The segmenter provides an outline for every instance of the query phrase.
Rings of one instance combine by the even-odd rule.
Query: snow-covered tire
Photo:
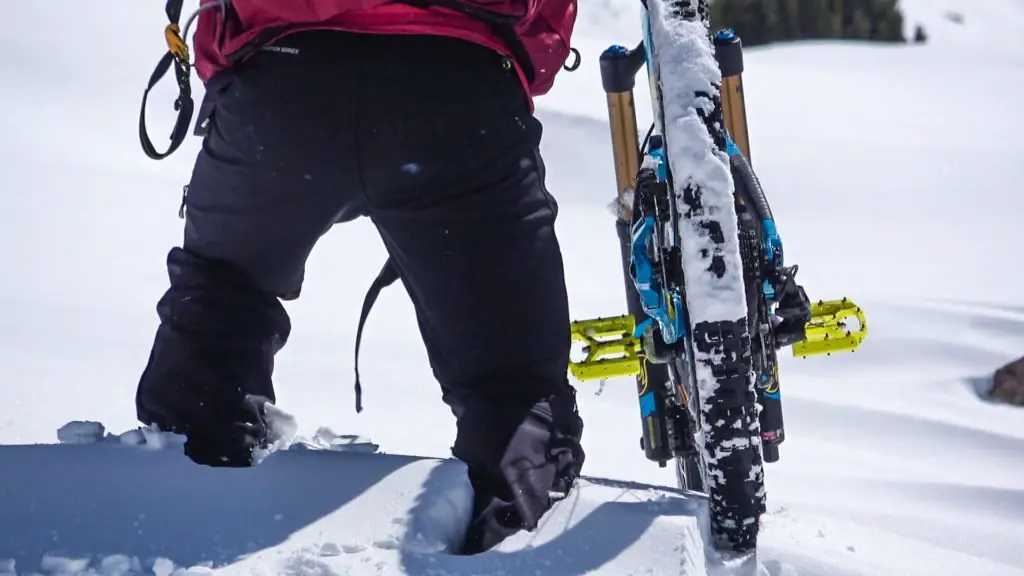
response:
[[[706,468],[705,486],[709,499],[711,534],[715,549],[750,553],[756,546],[763,500],[762,462],[756,393],[754,385],[747,301],[739,242],[739,232],[720,93],[721,77],[708,28],[708,4],[706,0],[647,0],[656,88],[656,117],[661,125],[678,213],[687,316],[692,344],[692,376],[699,399],[703,458]]]

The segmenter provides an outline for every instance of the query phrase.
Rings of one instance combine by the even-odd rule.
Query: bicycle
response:
[[[625,315],[572,322],[573,341],[583,345],[585,359],[572,361],[569,372],[580,381],[635,375],[642,426],[642,447],[647,458],[663,467],[674,460],[678,487],[708,495],[712,544],[717,550],[745,553],[755,550],[761,517],[766,509],[763,464],[777,461],[785,433],[780,396],[778,350],[791,346],[796,357],[856,350],[868,334],[864,311],[849,299],[811,302],[795,278],[799,266],[784,266],[782,243],[768,201],[752,167],[742,79],[743,65],[742,40],[729,28],[712,34],[708,0],[643,0],[642,39],[636,47],[611,46],[601,54],[600,63],[611,131],[618,206],[616,229],[620,243],[628,311]],[[641,144],[637,124],[634,92],[636,76],[646,66],[654,120]]]

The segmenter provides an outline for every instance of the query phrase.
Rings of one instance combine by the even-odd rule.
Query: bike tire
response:
[[[748,323],[747,288],[744,281],[733,183],[730,172],[720,91],[721,79],[709,30],[707,0],[646,0],[648,53],[656,120],[665,139],[670,184],[678,209],[687,320],[692,353],[690,373],[699,402],[701,447],[705,469],[704,486],[708,496],[712,545],[720,551],[751,552],[756,548],[764,492],[756,391],[754,383],[752,341]]]

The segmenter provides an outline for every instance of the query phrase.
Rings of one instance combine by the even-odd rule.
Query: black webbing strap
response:
[[[168,0],[165,5],[165,12],[171,24],[178,24],[180,19],[183,0]]]
[[[368,290],[365,296],[363,305],[357,328],[355,344],[355,397],[357,413],[362,411],[362,390],[358,368],[359,352],[364,325],[371,309],[382,289],[394,283],[398,278],[398,272],[390,256]]]
[[[191,94],[190,77],[191,67],[187,45],[180,35],[179,24],[183,0],[168,0],[165,6],[165,10],[169,23],[165,30],[165,35],[168,45],[168,51],[159,61],[150,78],[143,95],[139,120],[139,136],[143,150],[149,158],[156,160],[165,158],[174,152],[184,140],[194,111],[194,104]],[[161,153],[156,150],[148,135],[145,119],[148,96],[153,87],[162,79],[173,64],[179,93],[173,107],[178,113],[170,138],[170,144],[166,152]]]

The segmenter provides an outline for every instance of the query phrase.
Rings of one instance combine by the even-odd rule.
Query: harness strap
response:
[[[165,12],[170,22],[175,24],[179,23],[183,2],[183,0],[168,0],[165,5]]]
[[[182,11],[183,0],[167,0],[165,10],[169,23],[165,28],[164,33],[168,51],[160,60],[152,73],[143,95],[139,120],[139,137],[144,152],[151,159],[158,160],[168,157],[182,144],[187,134],[194,111],[194,103],[191,92],[190,78],[192,66],[189,60],[189,50],[185,37],[192,22],[200,12],[214,8],[220,8],[224,13],[230,0],[219,0],[202,5],[191,15],[186,23],[184,32],[180,29],[179,22]],[[164,76],[173,64],[179,94],[174,103],[174,109],[178,112],[176,120],[170,136],[170,143],[165,153],[158,152],[149,137],[145,119],[146,109],[149,93]]]
[[[151,76],[143,95],[139,119],[139,131],[140,141],[144,152],[151,159],[158,160],[168,157],[182,144],[187,134],[193,113],[194,107],[189,80],[190,66],[187,61],[183,62],[175,56],[172,52],[168,51],[160,60]],[[145,118],[146,108],[149,92],[165,75],[173,63],[180,94],[174,103],[174,109],[178,112],[176,120],[170,136],[170,144],[165,152],[158,152],[148,135]]]
[[[357,413],[362,411],[362,390],[358,368],[359,352],[364,325],[371,309],[382,289],[394,283],[398,278],[398,272],[391,257],[389,257],[366,293],[357,328],[355,344],[355,383],[354,388]]]
[[[155,160],[166,158],[180,146],[186,136],[194,108],[194,103],[191,95],[190,76],[191,68],[187,43],[180,36],[179,23],[183,0],[168,0],[165,5],[165,10],[169,23],[165,30],[165,36],[168,46],[168,51],[159,61],[150,78],[143,95],[139,121],[139,134],[142,147],[147,156]],[[170,144],[166,152],[161,153],[157,151],[148,135],[145,119],[146,108],[149,92],[164,76],[173,63],[179,94],[174,103],[174,108],[178,113],[170,138]]]

